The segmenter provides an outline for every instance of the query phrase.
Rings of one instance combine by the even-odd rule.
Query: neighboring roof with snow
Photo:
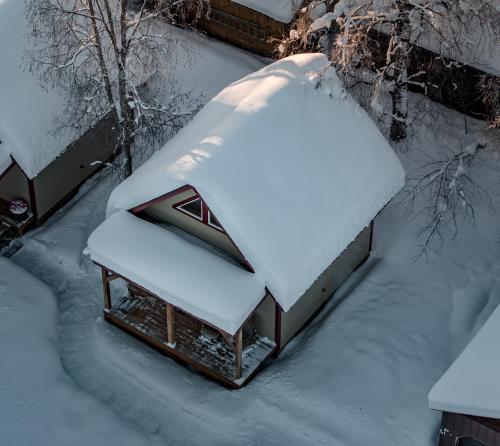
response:
[[[498,307],[489,318],[478,333],[432,389],[429,394],[429,405],[431,409],[477,416],[481,417],[500,418],[500,387],[497,380],[500,375],[500,355],[498,351],[498,340],[500,336],[500,307]]]
[[[324,55],[308,54],[284,59],[266,67],[230,85],[209,102],[189,124],[160,151],[113,191],[108,204],[108,215],[119,209],[127,210],[187,184],[195,187],[228,233],[283,308],[288,310],[403,186],[405,173],[396,155],[370,118],[345,91],[333,70],[328,70],[319,86],[316,74],[329,63]]]
[[[88,240],[88,252],[94,261],[107,267],[152,292],[159,297],[198,318],[202,319],[232,335],[238,330],[265,295],[265,288],[255,275],[229,262],[206,249],[184,239],[165,228],[152,224],[124,211],[119,211],[109,218],[94,231]]]
[[[1,0],[0,5],[0,139],[0,159],[4,159],[10,154],[29,177],[33,178],[61,153],[74,139],[76,135],[69,133],[56,136],[53,132],[55,125],[54,119],[57,113],[63,109],[63,101],[61,96],[54,90],[46,92],[38,84],[32,75],[24,67],[23,60],[28,43],[26,36],[28,31],[24,11],[25,2],[20,0]]]
[[[500,356],[498,352],[498,341],[500,337],[500,306],[493,313],[479,332],[471,341],[464,350],[432,389],[429,394],[429,405],[431,409],[483,417],[500,418],[500,387],[497,380],[500,375]]]
[[[303,4],[304,0],[231,0],[234,2],[240,4],[270,17],[283,23],[290,23],[293,19],[297,11]]]

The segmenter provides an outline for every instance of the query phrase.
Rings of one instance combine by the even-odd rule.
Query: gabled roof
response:
[[[29,178],[33,178],[60,154],[77,136],[71,130],[56,136],[53,132],[55,126],[54,121],[55,114],[63,109],[63,98],[56,90],[44,91],[32,75],[25,67],[25,51],[30,43],[26,36],[28,30],[25,15],[25,2],[20,0],[1,0],[0,5],[0,139],[0,159],[4,159],[8,156],[12,156]]]
[[[234,2],[240,4],[270,17],[282,23],[290,23],[298,10],[303,4],[304,0],[231,0]]]
[[[321,84],[317,84],[317,73],[328,64],[324,55],[308,54],[287,58],[266,67],[232,84],[212,99],[184,129],[131,176],[112,192],[108,205],[108,215],[120,210],[127,210],[188,184],[195,187],[262,280],[284,309],[288,310],[403,186],[405,173],[396,155],[370,118],[345,91],[333,70],[326,73]]]

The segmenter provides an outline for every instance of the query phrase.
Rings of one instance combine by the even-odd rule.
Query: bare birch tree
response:
[[[395,142],[404,139],[407,133],[408,105],[408,90],[410,86],[419,87],[424,94],[428,88],[440,88],[434,78],[431,86],[426,81],[426,77],[431,71],[435,71],[437,62],[445,69],[447,64],[456,65],[449,57],[458,56],[474,62],[475,50],[493,51],[500,40],[500,13],[489,0],[473,0],[466,2],[459,0],[313,0],[303,9],[290,33],[279,45],[279,54],[285,56],[298,52],[316,50],[327,52],[348,87],[362,83],[370,86],[371,104],[373,113],[390,118],[390,136]],[[421,46],[428,47],[436,54],[436,58],[419,58]],[[389,108],[383,102],[382,95],[389,95],[391,99]]]
[[[117,130],[116,152],[121,174],[124,178],[132,173],[132,147],[134,139],[140,135],[160,141],[171,132],[181,127],[184,121],[193,112],[194,102],[187,93],[178,91],[171,76],[171,67],[175,63],[176,51],[189,51],[189,46],[166,27],[159,25],[159,16],[167,17],[171,14],[168,2],[151,11],[147,9],[148,0],[142,0],[135,8],[126,0],[26,0],[27,17],[30,25],[33,48],[28,55],[30,69],[43,85],[49,88],[58,88],[64,92],[66,108],[62,114],[60,128],[70,128],[82,133],[104,118],[111,117],[115,122]],[[160,94],[168,99],[159,100]]]

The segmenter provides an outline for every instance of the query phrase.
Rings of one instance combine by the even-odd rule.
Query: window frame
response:
[[[223,227],[199,194],[195,194],[197,195],[192,196],[172,205],[173,208],[182,213],[209,227],[225,234],[225,231]],[[199,200],[201,204],[201,218],[183,208],[186,205],[194,202]],[[211,217],[213,217],[218,223],[211,222]]]
[[[180,202],[173,205],[174,208],[180,212],[193,218],[199,221],[204,223],[204,218],[203,201],[200,196],[196,195],[196,196],[183,200]],[[185,209],[184,210],[184,206],[194,202],[196,201],[200,201],[201,215],[201,217],[192,213]]]

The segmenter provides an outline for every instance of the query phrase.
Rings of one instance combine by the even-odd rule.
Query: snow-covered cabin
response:
[[[487,321],[445,373],[434,386],[429,394],[429,405],[431,409],[438,410],[443,412],[440,432],[438,442],[439,446],[471,445],[494,446],[500,444],[500,388],[498,384],[498,377],[500,373],[500,356],[497,350],[497,344],[500,334],[500,306],[492,314]]]
[[[229,386],[239,387],[249,379],[268,356],[279,352],[317,312],[337,288],[369,255],[373,233],[372,220],[404,184],[405,173],[396,155],[370,118],[345,91],[333,70],[327,71],[319,82],[318,74],[328,63],[324,55],[309,54],[291,57],[272,64],[230,85],[213,98],[179,134],[112,192],[108,204],[108,218],[89,236],[87,252],[102,269],[105,293],[105,318],[170,354],[185,361]],[[119,277],[129,284],[129,295],[111,303],[109,282]]]
[[[0,2],[0,215],[0,231],[3,222],[22,233],[28,226],[46,218],[61,205],[77,190],[81,183],[102,166],[98,161],[105,161],[112,156],[114,147],[110,121],[103,120],[94,128],[81,135],[70,130],[55,133],[56,120],[64,109],[63,97],[55,90],[45,91],[25,67],[25,51],[29,44],[26,35],[28,30],[24,12],[24,2],[17,0],[5,0]],[[20,219],[15,219],[9,210],[9,204],[18,198],[28,203],[28,212]]]
[[[209,18],[200,20],[199,26],[210,35],[242,48],[264,56],[272,56],[274,46],[269,40],[274,38],[278,39],[288,32],[288,26],[293,20],[298,10],[305,0],[210,0],[210,11]]]

